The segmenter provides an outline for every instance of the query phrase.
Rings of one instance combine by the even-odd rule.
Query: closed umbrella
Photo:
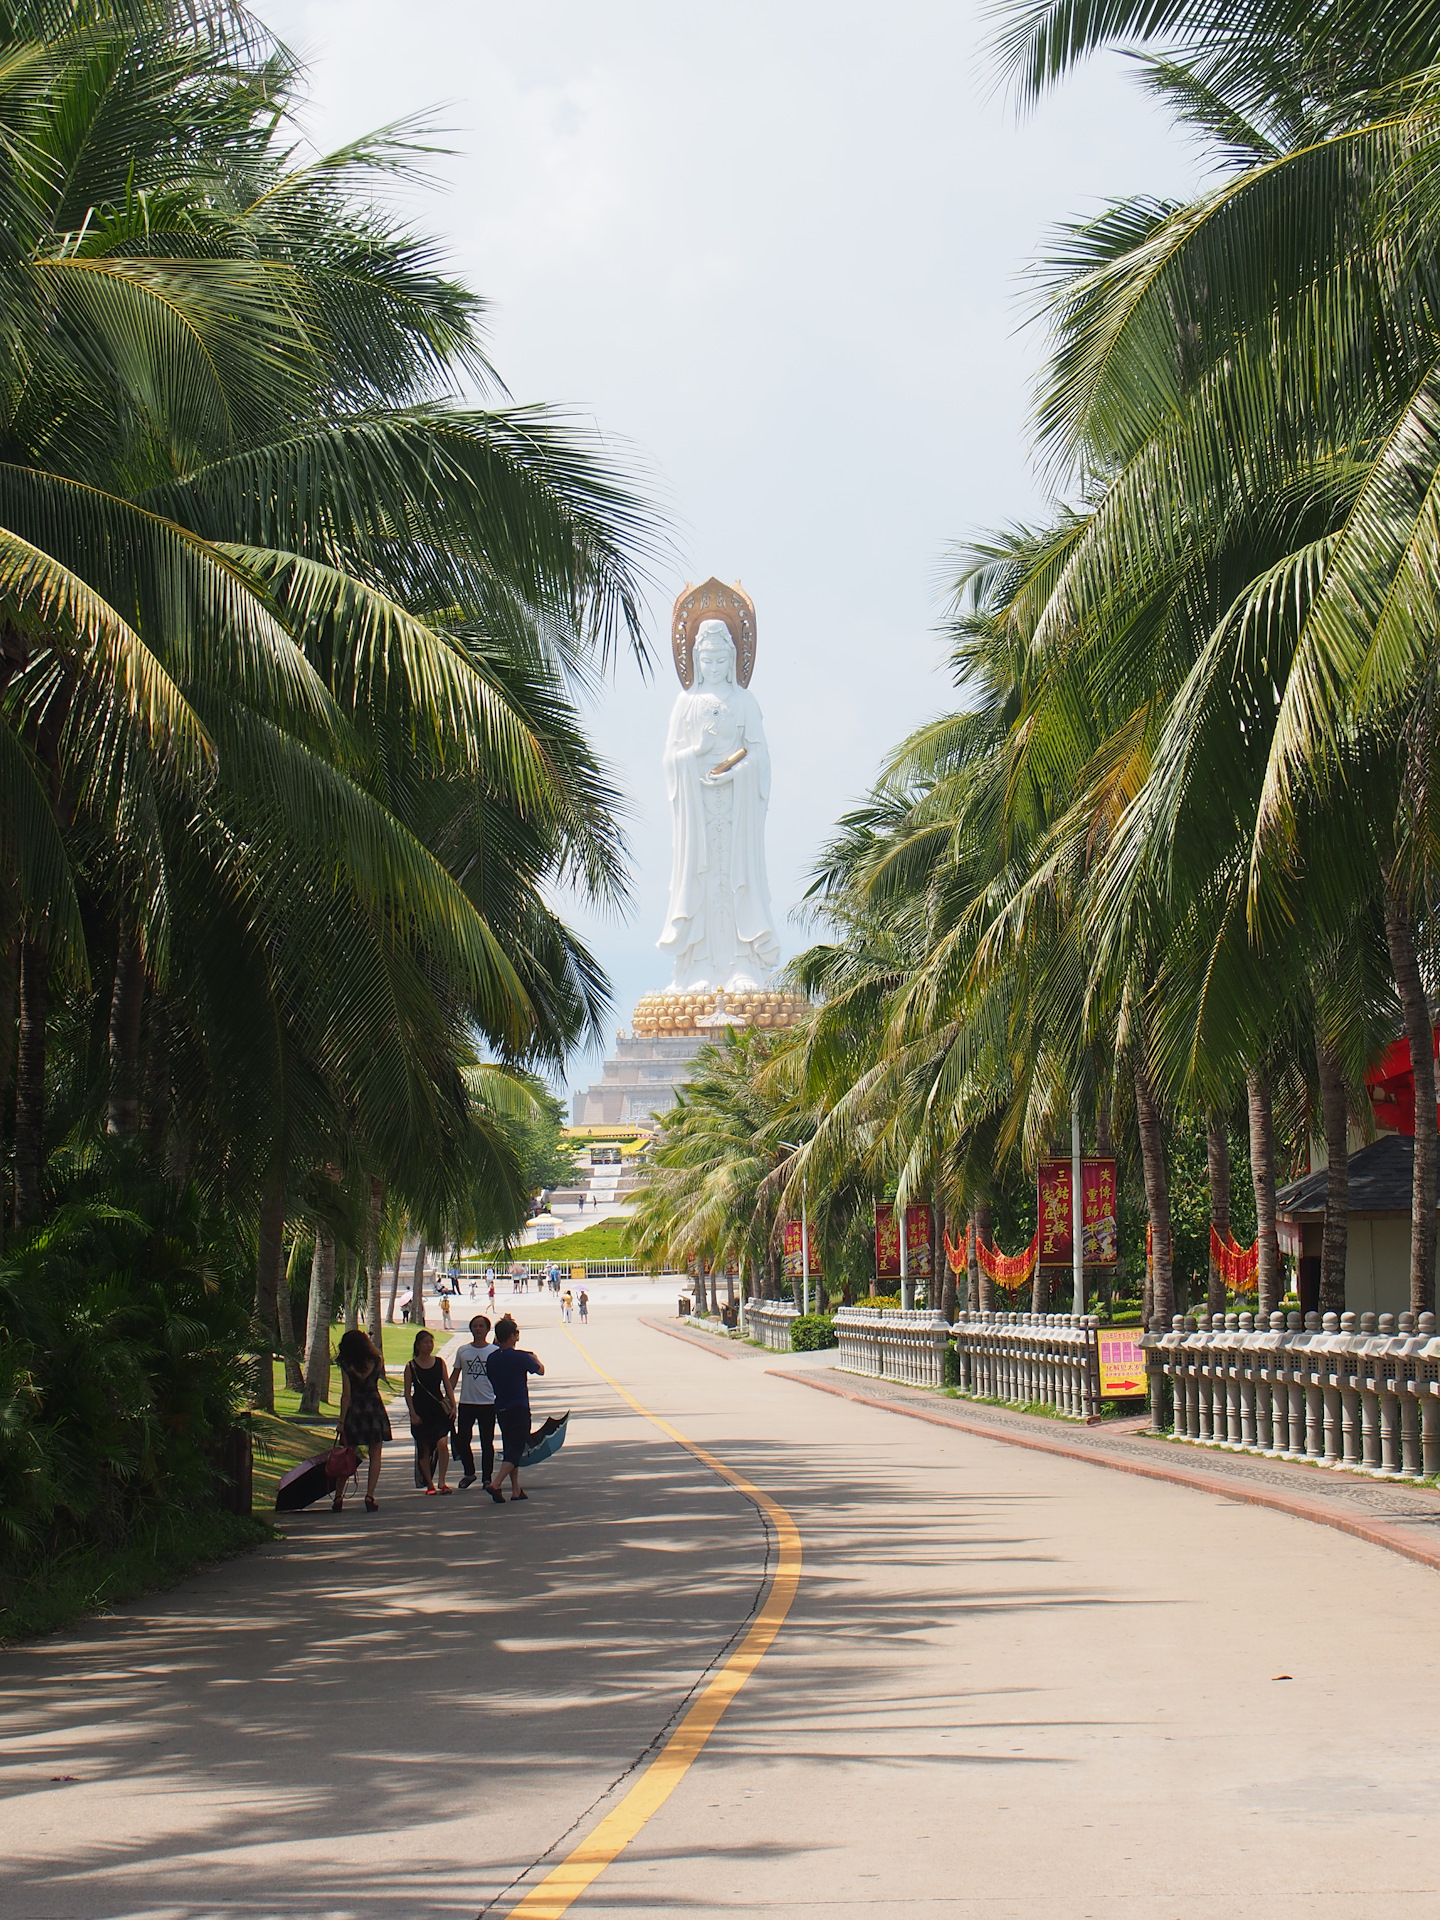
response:
[[[549,1416],[540,1427],[531,1432],[521,1463],[522,1467],[527,1468],[544,1461],[560,1450],[563,1445],[570,1415],[568,1410],[563,1416]]]

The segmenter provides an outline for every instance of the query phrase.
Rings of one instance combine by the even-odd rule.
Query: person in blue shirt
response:
[[[496,1420],[502,1440],[502,1465],[487,1489],[495,1503],[504,1504],[503,1484],[508,1475],[512,1487],[511,1498],[513,1502],[529,1498],[520,1486],[519,1468],[530,1434],[531,1418],[527,1377],[532,1374],[544,1376],[545,1368],[532,1351],[518,1349],[519,1326],[511,1315],[503,1315],[493,1329],[494,1346],[485,1359],[485,1371],[494,1391]]]

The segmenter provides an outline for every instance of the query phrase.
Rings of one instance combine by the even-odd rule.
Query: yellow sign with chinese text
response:
[[[1102,1398],[1143,1397],[1147,1391],[1145,1354],[1142,1344],[1143,1328],[1102,1328],[1097,1330],[1099,1370],[1099,1391]]]

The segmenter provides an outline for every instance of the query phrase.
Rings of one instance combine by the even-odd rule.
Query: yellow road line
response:
[[[638,1413],[758,1505],[774,1527],[777,1540],[777,1562],[768,1594],[742,1643],[705,1688],[661,1750],[614,1809],[510,1911],[509,1920],[558,1920],[625,1848],[674,1791],[704,1747],[718,1723],[773,1642],[795,1599],[803,1557],[799,1530],[787,1512],[752,1483],[648,1409],[567,1334],[592,1367]]]

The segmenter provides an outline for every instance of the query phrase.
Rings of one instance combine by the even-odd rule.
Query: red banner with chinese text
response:
[[[1111,1158],[1085,1158],[1082,1163],[1081,1199],[1083,1260],[1086,1267],[1116,1264],[1119,1257],[1116,1161]]]
[[[785,1278],[793,1280],[803,1280],[805,1276],[804,1257],[804,1236],[801,1222],[787,1221],[783,1230],[784,1266]],[[812,1277],[821,1273],[819,1251],[811,1233],[809,1248],[809,1272]]]
[[[1038,1242],[1037,1259],[1041,1265],[1069,1265],[1072,1259],[1072,1201],[1071,1164],[1069,1160],[1049,1159],[1039,1162],[1037,1170],[1037,1228]]]
[[[906,1209],[905,1220],[908,1274],[911,1280],[929,1279],[934,1271],[933,1226],[932,1208],[927,1204],[917,1204]]]
[[[893,1204],[875,1203],[875,1252],[877,1281],[898,1281],[900,1277],[900,1250],[899,1229]]]

